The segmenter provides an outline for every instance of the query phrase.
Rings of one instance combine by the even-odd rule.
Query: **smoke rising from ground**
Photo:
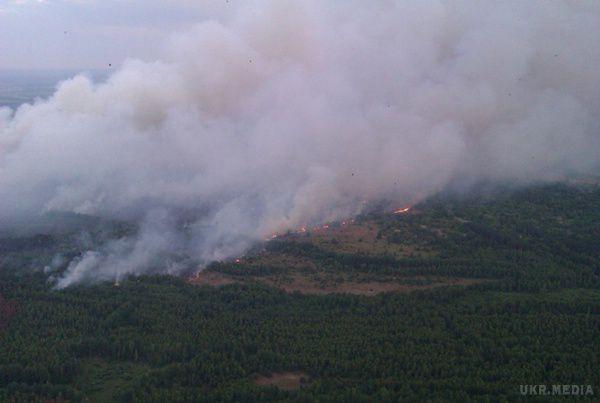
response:
[[[600,3],[581,1],[430,1],[332,2],[261,2],[242,5],[228,22],[202,22],[190,32],[174,34],[167,42],[162,60],[151,63],[129,60],[103,84],[95,84],[81,75],[62,83],[51,98],[16,110],[0,109],[0,222],[38,215],[47,211],[67,211],[139,221],[139,236],[117,239],[88,252],[70,264],[58,286],[150,271],[177,272],[183,269],[171,256],[188,255],[200,264],[240,254],[254,242],[273,232],[358,213],[363,202],[382,199],[405,200],[423,197],[452,182],[540,180],[599,168],[600,158]]]

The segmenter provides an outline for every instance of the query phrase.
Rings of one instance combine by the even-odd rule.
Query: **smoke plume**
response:
[[[541,180],[598,169],[600,157],[600,2],[571,0],[507,1],[371,1],[281,1],[244,3],[230,18],[201,23],[189,32],[176,33],[166,41],[162,59],[151,63],[132,59],[99,85],[81,75],[61,83],[50,98],[13,110],[0,109],[0,222],[52,211],[67,211],[135,221],[141,226],[138,235],[114,240],[87,252],[70,264],[58,284],[62,287],[80,281],[111,279],[125,274],[151,271],[176,272],[184,269],[172,256],[186,255],[199,264],[234,256],[273,232],[358,213],[364,202],[382,199],[405,200],[428,195],[452,182]]]

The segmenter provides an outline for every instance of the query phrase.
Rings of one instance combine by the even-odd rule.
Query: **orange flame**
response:
[[[400,214],[408,212],[411,208],[410,206],[408,207],[400,208],[393,211],[394,214]]]

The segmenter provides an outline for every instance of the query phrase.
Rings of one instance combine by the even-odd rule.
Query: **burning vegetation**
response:
[[[411,209],[411,207],[409,206],[407,207],[399,208],[394,210],[393,213],[396,214],[401,214],[409,212]]]

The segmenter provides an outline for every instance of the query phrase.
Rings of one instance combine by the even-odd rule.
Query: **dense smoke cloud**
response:
[[[243,252],[253,242],[273,232],[357,213],[364,202],[386,198],[400,201],[428,195],[450,182],[537,180],[596,169],[600,161],[600,3],[580,1],[429,1],[333,2],[263,2],[243,5],[228,22],[204,22],[190,32],[175,34],[166,44],[163,59],[152,63],[129,60],[103,84],[95,84],[81,75],[62,83],[50,99],[0,113],[0,221],[52,211],[68,211],[140,221],[140,236],[115,240],[73,261],[59,285],[92,279],[113,279],[119,275],[156,270],[177,272],[180,268],[168,256],[185,254],[202,263]]]

